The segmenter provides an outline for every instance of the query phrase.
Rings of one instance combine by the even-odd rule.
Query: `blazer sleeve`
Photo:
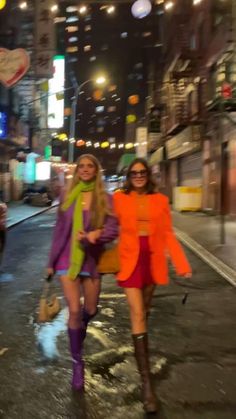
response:
[[[172,220],[170,208],[168,199],[166,199],[165,210],[164,220],[165,232],[165,237],[166,247],[172,262],[178,275],[183,275],[187,273],[191,273],[192,270],[182,247],[177,239],[173,230]]]
[[[65,225],[64,214],[61,210],[59,205],[57,215],[56,224],[54,228],[52,242],[50,251],[49,256],[48,267],[50,268],[54,268],[57,261],[61,253],[62,247],[62,239],[64,236],[64,227]]]

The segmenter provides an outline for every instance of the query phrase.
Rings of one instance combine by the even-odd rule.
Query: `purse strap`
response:
[[[52,285],[53,275],[48,275],[48,276],[44,278],[44,283],[42,292],[42,296],[43,298],[47,298],[49,294],[52,289]]]

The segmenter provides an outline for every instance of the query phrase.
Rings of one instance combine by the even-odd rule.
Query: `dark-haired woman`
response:
[[[156,191],[156,186],[152,178],[151,171],[144,159],[135,159],[127,171],[127,180],[124,191],[115,193],[114,200],[115,211],[120,225],[119,251],[120,265],[120,271],[117,276],[119,286],[123,287],[125,292],[130,311],[132,334],[137,365],[141,376],[144,407],[147,413],[157,411],[157,405],[150,378],[150,371],[148,353],[147,318],[153,293],[156,285],[166,285],[168,281],[167,253],[168,253],[179,275],[187,278],[191,277],[191,268],[180,245],[173,232],[168,198]]]

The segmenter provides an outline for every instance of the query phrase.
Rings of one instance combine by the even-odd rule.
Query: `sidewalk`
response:
[[[218,216],[213,216],[200,213],[181,213],[173,212],[173,222],[178,234],[178,231],[183,232],[187,236],[194,240],[214,256],[234,270],[236,275],[236,221],[226,221],[225,225],[226,229],[226,245],[220,245],[220,221]]]
[[[7,228],[10,228],[19,223],[44,212],[57,205],[57,202],[53,203],[51,207],[36,207],[25,204],[21,202],[15,202],[17,203],[12,203],[8,204],[7,226]]]

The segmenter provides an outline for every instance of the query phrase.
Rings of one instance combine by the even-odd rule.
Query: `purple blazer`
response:
[[[59,206],[56,223],[54,231],[49,259],[48,267],[52,268],[56,271],[61,271],[68,270],[70,262],[70,258],[71,236],[73,219],[74,205],[73,205],[66,211],[62,211]],[[99,276],[96,267],[99,257],[103,250],[104,245],[116,239],[118,235],[118,223],[115,216],[106,216],[103,231],[98,241],[93,245],[87,242],[84,242],[85,257],[81,272],[94,278],[98,278]],[[83,220],[85,233],[92,230],[90,220],[90,211],[83,211]],[[112,196],[108,195],[111,207],[112,207]]]

